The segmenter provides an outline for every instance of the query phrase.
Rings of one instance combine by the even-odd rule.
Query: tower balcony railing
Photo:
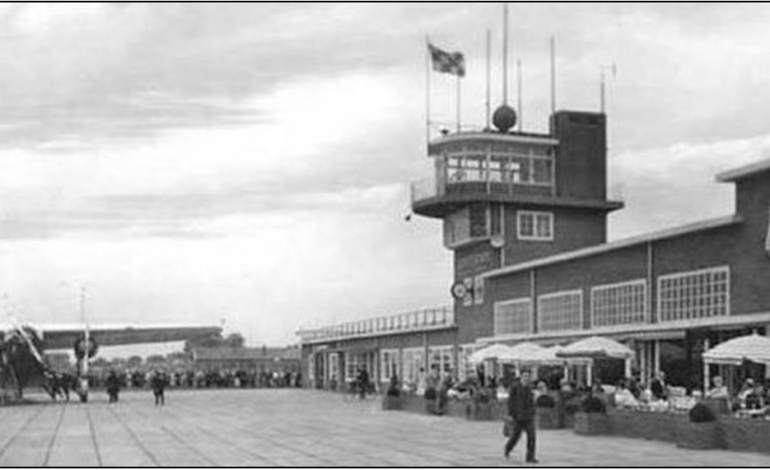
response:
[[[512,180],[507,180],[491,175],[466,175],[449,178],[438,178],[431,177],[416,181],[411,183],[411,202],[413,206],[422,202],[445,196],[476,194],[484,195],[533,196],[548,196],[553,194],[551,183],[542,184],[524,183]]]
[[[337,324],[321,328],[309,330],[300,330],[298,333],[303,343],[321,342],[377,335],[406,333],[431,329],[451,327],[455,325],[454,310],[450,305],[439,307],[408,312],[395,315],[385,316]]]

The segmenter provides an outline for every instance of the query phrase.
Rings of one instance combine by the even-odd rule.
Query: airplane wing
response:
[[[184,341],[220,335],[222,331],[221,326],[179,325],[94,325],[89,327],[89,334],[98,346],[114,346],[145,343],[150,343]],[[46,350],[71,349],[79,338],[84,338],[84,325],[31,325],[42,337]]]

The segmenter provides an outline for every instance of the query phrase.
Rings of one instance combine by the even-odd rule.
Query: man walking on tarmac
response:
[[[515,382],[510,389],[508,401],[508,410],[513,422],[513,428],[509,439],[506,443],[504,449],[504,454],[507,459],[520,438],[522,431],[525,431],[527,435],[527,440],[526,463],[539,463],[535,456],[536,446],[535,423],[535,408],[533,392],[530,383],[530,371],[523,371],[520,376],[519,380]]]

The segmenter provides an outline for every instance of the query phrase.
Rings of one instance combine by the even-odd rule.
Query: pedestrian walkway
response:
[[[0,466],[184,466],[297,466],[330,467],[348,466],[453,467],[490,467],[523,465],[523,441],[508,460],[504,460],[501,424],[496,422],[470,422],[459,418],[427,416],[395,411],[381,411],[379,400],[346,400],[340,394],[294,389],[249,389],[237,390],[169,391],[166,407],[155,407],[151,391],[123,393],[117,405],[108,405],[106,396],[95,396],[89,404],[56,404],[43,401],[39,404],[0,408]],[[724,451],[696,451],[679,449],[673,444],[625,438],[575,436],[571,431],[541,431],[538,435],[538,456],[542,465],[552,467],[638,466],[651,467],[691,466],[770,466],[770,455]]]

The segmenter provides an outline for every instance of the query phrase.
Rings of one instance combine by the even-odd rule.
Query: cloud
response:
[[[10,9],[0,19],[0,23],[8,33],[7,40],[0,42],[0,59],[5,71],[0,80],[4,108],[0,122],[11,127],[2,146],[19,147],[78,138],[83,141],[154,136],[166,129],[242,123],[260,117],[253,109],[244,109],[242,103],[258,95],[267,95],[296,79],[327,78],[362,70],[373,72],[403,65],[398,48],[372,50],[385,32],[381,26],[371,33],[358,21],[360,12],[344,15],[346,9],[332,5],[210,5],[135,4],[129,5],[94,5],[65,11],[54,5],[35,5]],[[338,33],[345,31],[344,42]]]
[[[621,193],[627,205],[624,209],[613,214],[611,218],[611,237],[616,239],[680,225],[700,220],[732,214],[734,210],[734,185],[716,182],[715,177],[718,173],[770,157],[770,134],[758,137],[691,144],[687,143],[656,147],[640,151],[630,151],[617,155],[610,164],[610,181],[615,184],[615,191]]]
[[[243,105],[268,117],[270,121],[209,129],[204,133],[189,129],[163,131],[163,139],[150,145],[127,145],[122,142],[61,156],[49,152],[5,151],[0,160],[0,218],[0,238],[47,238],[71,234],[102,236],[161,236],[206,237],[216,235],[199,228],[205,220],[243,213],[283,212],[285,216],[309,210],[342,210],[328,205],[339,194],[347,204],[356,204],[356,196],[345,195],[351,192],[364,193],[377,186],[398,184],[404,187],[422,159],[414,155],[420,139],[409,131],[412,121],[403,119],[396,111],[413,110],[411,95],[396,95],[400,79],[353,74],[340,79],[293,82],[269,97],[261,97]]]
[[[0,251],[0,279],[36,319],[51,318],[53,312],[77,312],[77,306],[47,288],[63,278],[81,278],[93,285],[95,313],[127,321],[228,319],[228,325],[259,341],[290,341],[297,326],[383,314],[446,303],[452,256],[442,248],[440,221],[415,218],[406,225],[407,184],[434,171],[424,152],[425,34],[440,46],[466,53],[469,74],[462,82],[463,124],[483,124],[485,97],[485,29],[493,27],[492,106],[500,101],[500,4],[414,4],[0,4],[0,101]],[[713,173],[758,158],[770,142],[761,118],[770,104],[770,93],[764,84],[770,63],[764,51],[770,8],[752,5],[623,5],[512,4],[512,58],[523,59],[525,131],[546,131],[549,108],[548,37],[557,34],[558,108],[597,110],[600,65],[616,61],[619,75],[608,83],[610,185],[622,185],[627,207],[611,217],[613,239],[732,211],[730,186],[713,183]],[[454,122],[455,80],[435,73],[432,77],[432,120]]]

